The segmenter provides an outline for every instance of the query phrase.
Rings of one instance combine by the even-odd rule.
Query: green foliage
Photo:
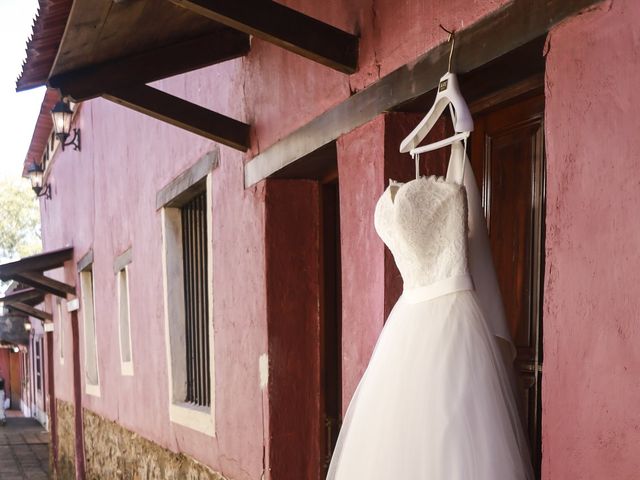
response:
[[[40,217],[38,204],[28,182],[23,179],[2,179],[0,183],[0,261],[4,262],[41,252],[42,247],[40,232]]]

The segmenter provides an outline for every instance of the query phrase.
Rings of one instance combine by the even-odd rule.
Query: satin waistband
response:
[[[417,303],[429,300],[455,292],[470,290],[474,289],[473,281],[470,275],[466,274],[447,278],[443,280],[425,286],[413,288],[403,289],[402,298],[409,303]]]

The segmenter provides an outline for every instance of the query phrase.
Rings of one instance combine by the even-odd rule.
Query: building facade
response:
[[[389,179],[408,180],[414,175],[411,157],[398,153],[399,144],[429,109],[439,77],[446,72],[451,45],[440,25],[456,32],[453,63],[476,123],[468,151],[483,193],[494,256],[512,332],[518,348],[517,368],[532,455],[541,479],[633,479],[640,469],[639,369],[640,309],[638,286],[640,229],[636,214],[640,206],[636,104],[640,104],[639,6],[634,0],[519,2],[334,0],[329,2],[287,1],[288,11],[256,3],[252,12],[216,12],[224,20],[238,16],[254,34],[247,46],[223,29],[202,33],[237,46],[229,61],[213,62],[195,48],[187,56],[172,57],[170,35],[205,30],[217,2],[166,2],[153,14],[150,2],[43,1],[33,38],[67,5],[51,64],[40,81],[50,84],[25,167],[41,165],[50,196],[40,198],[44,252],[73,247],[72,257],[49,277],[74,287],[75,294],[48,296],[42,308],[54,318],[50,347],[52,448],[57,478],[196,478],[242,480],[322,479],[341,419],[402,285],[392,257],[374,231],[373,210]],[[76,101],[73,127],[81,132],[81,148],[62,147],[52,134],[48,112],[61,93]],[[293,34],[259,19],[296,12],[353,35],[334,38],[329,31],[299,28]],[[443,152],[422,158],[423,173],[442,173],[447,161]],[[36,61],[28,55],[21,89],[37,85]],[[168,25],[162,46],[148,25]],[[340,48],[309,46],[316,33]],[[433,134],[443,136],[449,127],[446,118]],[[297,52],[281,48],[298,40]],[[356,63],[349,54],[356,38]]]

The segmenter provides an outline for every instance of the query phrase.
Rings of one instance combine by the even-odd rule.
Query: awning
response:
[[[357,67],[359,42],[357,37],[276,2],[256,0],[237,2],[226,0],[145,0],[115,2],[111,0],[75,0],[69,9],[69,0],[39,0],[41,9],[34,26],[34,34],[27,47],[27,57],[17,90],[38,86],[45,81],[64,96],[80,101],[102,96],[135,110],[242,151],[249,149],[249,125],[156,89],[147,85],[151,82],[244,56],[250,51],[250,35],[259,38],[344,73],[353,73]],[[58,35],[63,17],[65,25],[64,34]]]
[[[42,320],[52,320],[51,314],[34,307],[44,300],[44,295],[48,293],[64,298],[68,295],[75,295],[75,287],[44,275],[44,272],[62,267],[65,262],[73,259],[73,247],[68,247],[31,256],[15,261],[0,265],[0,281],[15,281],[20,286],[8,292],[0,299],[8,309],[26,314]]]
[[[38,11],[33,22],[32,33],[26,45],[26,58],[23,64],[21,73],[16,83],[17,91],[21,91],[45,85],[53,65],[64,33],[73,0],[38,0]]]

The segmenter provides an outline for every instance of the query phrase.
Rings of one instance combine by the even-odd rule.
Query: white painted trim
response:
[[[84,369],[85,389],[86,393],[95,396],[100,396],[100,388],[99,390],[100,381],[97,339],[97,326],[95,312],[95,283],[93,275],[93,271],[88,268],[80,272],[83,321],[84,353]],[[96,383],[90,383],[87,374],[87,362],[88,342],[92,340],[87,338],[87,324],[92,319],[94,335],[92,341],[94,346],[95,362]],[[85,279],[88,274],[91,282],[91,293],[87,292],[85,288],[86,284]],[[89,315],[93,316],[90,319]]]
[[[133,362],[132,361],[126,362],[122,362],[121,360],[121,375],[124,376],[133,376],[134,374]]]
[[[118,340],[120,356],[121,371],[121,375],[126,376],[134,376],[133,359],[133,343],[131,335],[131,319],[130,298],[129,275],[129,268],[127,264],[123,268],[118,271],[116,275],[118,307]],[[127,311],[127,317],[126,328],[128,329],[129,347],[129,361],[124,360],[122,340],[122,326],[123,320],[120,315],[121,313],[121,279],[119,279],[124,271],[127,294],[127,303],[126,307]]]
[[[259,366],[258,364],[260,383],[260,389],[263,390],[268,386],[269,372],[269,359],[267,353],[262,353],[259,358]]]
[[[196,406],[185,403],[179,404],[173,402],[170,406],[170,419],[172,422],[197,431],[215,438],[215,424],[211,409]]]
[[[69,300],[67,302],[67,312],[71,312],[79,310],[80,305],[79,303],[79,299],[77,298],[73,298],[75,299]]]
[[[98,385],[94,385],[87,382],[85,377],[85,393],[92,396],[100,398],[101,396],[100,386]]]
[[[184,402],[186,395],[186,384],[184,380],[186,369],[186,359],[184,354],[174,354],[174,352],[183,353],[185,346],[184,282],[182,268],[182,255],[175,255],[170,252],[182,252],[182,229],[180,208],[161,207],[163,293],[165,338],[169,391],[169,401],[170,421],[210,436],[215,437],[215,367],[212,280],[213,276],[212,219],[212,176],[210,172],[206,178],[208,257],[209,340],[210,344],[211,407],[199,407]],[[182,372],[182,378],[177,378],[176,372]]]
[[[207,229],[207,240],[208,276],[207,281],[208,303],[209,340],[210,356],[210,384],[211,388],[210,395],[210,414],[212,418],[213,431],[212,435],[215,436],[216,400],[215,349],[215,335],[213,283],[214,266],[213,261],[213,176],[212,171],[207,175],[206,184]]]
[[[57,310],[59,326],[57,330],[58,333],[57,338],[58,342],[59,364],[63,366],[65,362],[64,355],[64,329],[65,327],[63,318],[62,307],[62,302],[59,300],[57,303]]]

